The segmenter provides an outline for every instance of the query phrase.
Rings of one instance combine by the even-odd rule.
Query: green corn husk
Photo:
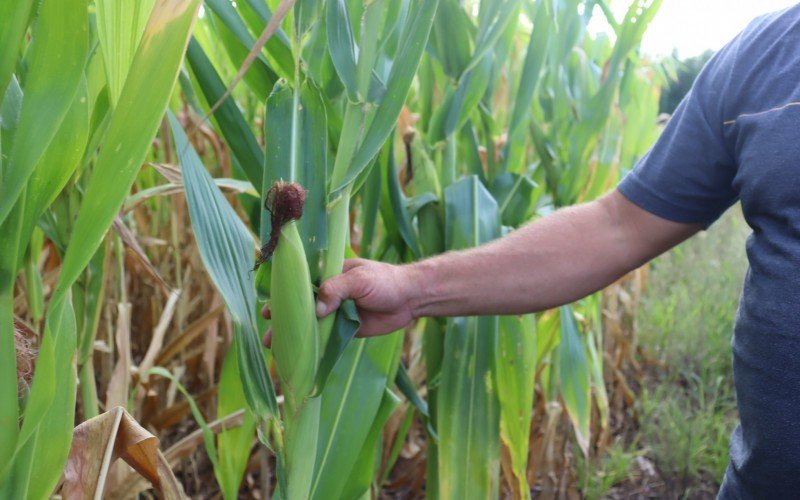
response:
[[[309,271],[303,247],[295,221],[290,221],[283,226],[272,260],[271,292],[270,307],[272,315],[272,351],[285,396],[291,413],[301,404],[303,399],[310,394],[315,380],[320,350],[320,343]]]

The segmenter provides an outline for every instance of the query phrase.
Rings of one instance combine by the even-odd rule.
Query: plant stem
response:
[[[456,178],[456,167],[457,147],[456,134],[454,133],[447,137],[445,141],[445,146],[443,158],[443,165],[441,177],[441,187],[443,189],[452,184]]]
[[[80,368],[80,382],[84,421],[87,420],[99,414],[99,405],[96,384],[94,374],[93,356],[90,354]]]
[[[345,250],[349,235],[349,207],[352,183],[343,189],[336,199],[331,201],[328,206],[328,249],[326,254],[322,276],[323,281],[341,273],[344,261]],[[336,187],[345,176],[354,156],[361,133],[362,112],[359,105],[348,102],[345,111],[340,142],[335,161],[330,185]],[[333,324],[333,314],[320,320],[321,345],[326,346]]]

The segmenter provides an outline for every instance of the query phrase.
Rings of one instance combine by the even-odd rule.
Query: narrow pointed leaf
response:
[[[343,302],[337,311],[332,330],[319,365],[316,379],[314,393],[318,394],[323,391],[329,375],[341,358],[345,350],[355,335],[360,326],[360,322],[355,304],[351,299]]]
[[[558,349],[558,364],[560,388],[565,407],[575,430],[578,443],[584,453],[588,453],[591,411],[590,402],[591,404],[590,383],[591,375],[585,351],[580,338],[580,334],[570,306],[564,306],[560,308],[561,329],[561,339]]]
[[[204,265],[233,318],[240,372],[248,404],[258,418],[278,417],[277,403],[267,367],[255,318],[256,298],[251,270],[255,254],[255,246],[252,238],[245,227],[205,169],[176,119],[170,113],[170,120],[183,171],[186,194],[192,226]]]

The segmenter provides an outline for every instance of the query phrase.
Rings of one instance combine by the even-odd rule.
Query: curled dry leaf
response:
[[[173,474],[159,448],[159,439],[139,425],[137,421],[121,407],[117,407],[77,426],[74,431],[72,445],[65,470],[61,494],[65,499],[78,499],[103,498],[109,470],[112,463],[118,458],[122,459],[142,476],[150,482],[161,498],[170,499],[180,499],[185,498],[182,488]],[[125,496],[133,492],[115,491],[110,497]]]

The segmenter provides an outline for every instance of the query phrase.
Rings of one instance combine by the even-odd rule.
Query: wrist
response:
[[[432,314],[429,310],[432,299],[435,295],[434,287],[437,282],[435,275],[435,266],[431,260],[425,260],[406,265],[401,268],[406,276],[407,293],[408,305],[412,315],[415,319]]]

